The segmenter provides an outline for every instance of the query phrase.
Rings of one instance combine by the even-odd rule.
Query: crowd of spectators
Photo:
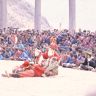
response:
[[[6,29],[8,30],[0,30],[0,60],[26,60],[30,61],[34,60],[35,56],[34,55],[34,50],[37,48],[43,52],[45,52],[48,46],[50,46],[51,42],[53,41],[57,44],[58,48],[56,50],[61,57],[61,61],[60,65],[64,67],[73,67],[75,63],[75,66],[82,66],[79,64],[83,64],[82,67],[83,68],[86,70],[91,69],[85,66],[88,65],[89,65],[93,68],[96,68],[96,33],[94,32],[86,31],[86,30],[79,32],[71,32],[66,29],[62,31],[59,31],[56,29],[52,31],[48,30],[49,31],[43,31],[39,33],[34,31],[35,30],[22,30],[10,28]],[[71,65],[73,66],[68,66]]]

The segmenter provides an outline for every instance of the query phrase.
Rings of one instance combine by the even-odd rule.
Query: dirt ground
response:
[[[68,69],[60,67],[59,68],[59,75],[54,77],[40,77],[24,78],[9,78],[3,77],[0,75],[0,96],[86,96],[86,94],[92,90],[95,90],[96,86],[96,73],[94,72],[84,71],[73,69]],[[6,69],[9,73],[15,66],[22,64],[22,62],[18,61],[0,61],[0,74],[2,74]]]

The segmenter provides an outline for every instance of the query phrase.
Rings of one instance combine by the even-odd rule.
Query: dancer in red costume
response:
[[[45,72],[45,75],[48,76],[53,76],[58,75],[58,66],[60,62],[60,57],[58,53],[56,51],[58,47],[55,43],[51,43],[49,48],[48,51],[48,58],[46,64],[47,62],[46,66],[47,65]]]
[[[7,70],[4,75],[3,73],[2,76],[4,77],[13,77],[17,78],[24,77],[33,77],[34,75],[34,71],[32,69],[32,65],[27,61],[26,60],[23,64],[15,68],[12,72],[13,73],[7,73]]]

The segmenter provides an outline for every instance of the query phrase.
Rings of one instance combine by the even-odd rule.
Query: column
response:
[[[41,30],[41,0],[35,0],[35,15],[34,19],[35,19],[34,23],[35,27],[34,25],[35,28],[35,32],[36,31],[40,32]]]
[[[0,0],[0,29],[6,28],[7,26],[7,0]]]
[[[72,31],[76,29],[76,8],[75,10],[76,5],[76,1],[74,0],[69,0],[69,30]]]

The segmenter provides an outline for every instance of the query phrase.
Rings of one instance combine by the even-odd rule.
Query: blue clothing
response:
[[[23,52],[20,56],[19,58],[23,60],[31,60],[29,57],[26,53],[27,52]]]
[[[45,39],[45,43],[50,44],[50,40],[51,39],[47,38]]]
[[[29,38],[27,43],[28,45],[32,45],[33,43],[32,38]]]
[[[63,37],[64,36],[58,36],[56,42],[57,40],[57,44],[58,44],[62,41]]]
[[[16,53],[12,50],[9,51],[10,56],[12,56]]]
[[[77,43],[77,40],[76,39],[72,39],[71,43],[73,44]]]
[[[0,54],[0,60],[3,60],[4,57]]]
[[[23,44],[19,44],[16,46],[20,49],[24,49],[25,48]]]
[[[70,64],[74,63],[72,59],[72,57],[68,57],[66,61],[64,62],[66,63],[70,63]]]

